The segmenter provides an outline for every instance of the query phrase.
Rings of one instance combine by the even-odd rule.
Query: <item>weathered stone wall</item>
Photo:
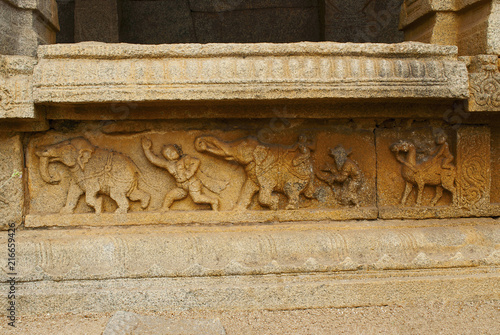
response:
[[[56,33],[59,29],[57,15],[56,0],[50,0],[32,1],[28,0],[0,0],[0,55],[18,55],[35,56],[38,45],[55,43],[56,37]]]
[[[324,0],[324,11],[325,15],[324,24],[324,39],[328,41],[345,42],[354,42],[361,43],[365,42],[388,43],[395,43],[404,41],[403,33],[398,30],[399,16],[403,0],[390,0],[386,1],[374,0],[357,0],[353,1],[337,0]]]
[[[239,43],[272,42],[286,43],[304,41],[367,42],[392,43],[403,41],[403,33],[398,31],[399,14],[402,0],[380,1],[368,0],[345,2],[334,0],[293,0],[249,1],[234,0],[228,1],[186,1],[156,0],[152,1],[130,0],[119,1],[115,0],[99,1],[97,8],[89,1],[82,2],[70,0],[58,0],[62,28],[58,42],[76,42],[83,41],[120,42],[151,44],[174,43]]]

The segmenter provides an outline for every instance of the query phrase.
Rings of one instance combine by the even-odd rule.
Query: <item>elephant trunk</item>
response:
[[[59,183],[61,179],[60,178],[51,176],[48,170],[50,157],[44,156],[40,156],[40,164],[39,166],[40,174],[42,178],[46,183],[55,184]]]

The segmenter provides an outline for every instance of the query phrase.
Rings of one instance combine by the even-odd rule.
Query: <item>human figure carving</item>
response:
[[[236,205],[235,210],[247,210],[255,193],[259,194],[258,200],[260,204],[274,210],[278,209],[279,196],[272,192],[283,192],[289,200],[286,209],[298,209],[300,193],[309,198],[314,196],[314,187],[313,182],[314,176],[312,162],[309,152],[298,153],[297,149],[303,144],[297,144],[293,147],[273,144],[264,144],[254,137],[246,137],[230,142],[223,141],[213,136],[202,136],[195,139],[195,148],[200,152],[207,152],[230,161],[234,161],[243,166],[246,174],[246,178]]]
[[[390,146],[390,150],[394,153],[396,158],[402,165],[401,173],[405,183],[405,189],[400,204],[405,205],[408,197],[415,184],[417,187],[417,195],[416,206],[422,205],[422,198],[425,185],[429,185],[436,186],[436,193],[431,202],[431,206],[435,206],[442,196],[444,188],[452,193],[453,204],[456,204],[456,188],[455,184],[456,172],[456,167],[450,163],[453,161],[453,156],[450,152],[444,134],[437,134],[436,139],[437,147],[433,150],[428,158],[417,163],[415,145],[411,142],[402,140]]]
[[[138,188],[139,171],[137,167],[129,157],[117,152],[96,147],[83,137],[78,137],[51,145],[38,149],[36,154],[40,159],[40,175],[45,182],[52,184],[58,184],[61,180],[60,176],[51,176],[48,168],[50,163],[58,162],[68,167],[71,173],[71,179],[65,206],[59,211],[64,214],[73,213],[79,199],[85,193],[86,204],[94,208],[96,214],[102,213],[102,198],[99,194],[107,194],[117,203],[118,207],[115,213],[126,213],[129,208],[129,200],[140,201],[142,209],[147,208],[150,200],[150,194]]]
[[[311,158],[311,152],[314,148],[312,143],[309,143],[306,136],[304,135],[300,135],[296,144],[292,147],[291,151],[296,151],[296,154],[292,161],[292,166],[297,166],[303,163],[307,163]]]
[[[201,204],[208,203],[215,212],[219,207],[219,199],[203,194],[203,184],[196,175],[200,166],[200,159],[183,153],[180,147],[174,144],[170,144],[163,147],[162,152],[163,157],[156,156],[152,151],[152,141],[146,138],[142,138],[142,146],[147,159],[153,164],[168,171],[174,178],[176,182],[176,187],[168,192],[164,199],[162,210],[167,211],[169,210],[174,201],[184,199],[189,195],[195,203]]]
[[[359,195],[363,181],[362,172],[357,163],[348,157],[351,153],[351,151],[346,151],[342,145],[338,145],[335,149],[329,149],[329,155],[335,160],[335,167],[326,167],[317,173],[318,178],[324,181],[333,188],[335,183],[339,183],[342,184],[341,194],[340,197],[342,205],[359,207],[360,201]]]
[[[436,132],[435,137],[436,148],[431,151],[430,155],[435,157],[437,159],[442,158],[441,168],[445,169],[450,169],[450,170],[455,168],[452,163],[454,159],[453,155],[451,154],[445,133],[441,130]]]

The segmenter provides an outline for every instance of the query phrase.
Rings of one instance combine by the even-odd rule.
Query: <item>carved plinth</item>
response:
[[[158,311],[221,309],[281,309],[358,306],[364,305],[405,304],[423,300],[441,300],[498,299],[500,253],[498,249],[498,221],[493,219],[457,219],[453,220],[356,221],[317,223],[207,227],[203,226],[177,227],[155,226],[143,227],[87,229],[20,231],[18,235],[18,302],[22,313],[47,312],[105,312],[124,309],[137,310],[153,308]],[[6,273],[1,273],[1,280],[7,280]]]

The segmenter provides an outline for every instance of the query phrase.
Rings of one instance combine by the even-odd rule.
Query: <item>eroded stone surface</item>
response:
[[[398,270],[433,269],[488,266],[493,267],[500,265],[499,250],[500,232],[497,219],[481,218],[437,220],[380,220],[335,222],[331,220],[320,223],[305,220],[301,223],[293,222],[284,223],[208,225],[197,222],[187,226],[164,226],[156,225],[128,227],[112,227],[41,230],[26,230],[18,232],[17,277],[19,281],[26,282],[45,280],[52,281],[97,280],[127,278],[170,277],[175,279],[188,277],[237,276],[284,274],[299,274],[309,272],[336,273],[364,273],[376,270]],[[7,273],[2,273],[0,279],[8,281]],[[110,217],[103,215],[105,221]],[[7,247],[4,239],[2,246]]]
[[[101,42],[116,43],[120,41],[119,32],[119,0],[74,0],[75,42],[88,41],[96,41]]]
[[[341,42],[362,42],[395,43],[404,41],[403,33],[398,31],[398,26],[402,0],[379,1],[375,0],[360,0],[347,2],[340,0],[328,0],[324,2],[325,28],[325,40]]]
[[[223,326],[218,319],[206,320],[170,320],[160,317],[139,315],[135,313],[119,311],[112,316],[105,328],[103,335],[132,335],[136,334],[145,335],[149,334],[153,335],[225,335],[226,333]]]
[[[33,101],[33,68],[36,62],[34,58],[22,56],[0,56],[0,119],[26,119],[35,118],[35,109]]]
[[[24,164],[23,151],[20,136],[18,135],[6,133],[0,133],[0,229],[8,229],[10,224],[17,226],[21,224],[22,220],[24,201],[24,189],[23,180]]]

